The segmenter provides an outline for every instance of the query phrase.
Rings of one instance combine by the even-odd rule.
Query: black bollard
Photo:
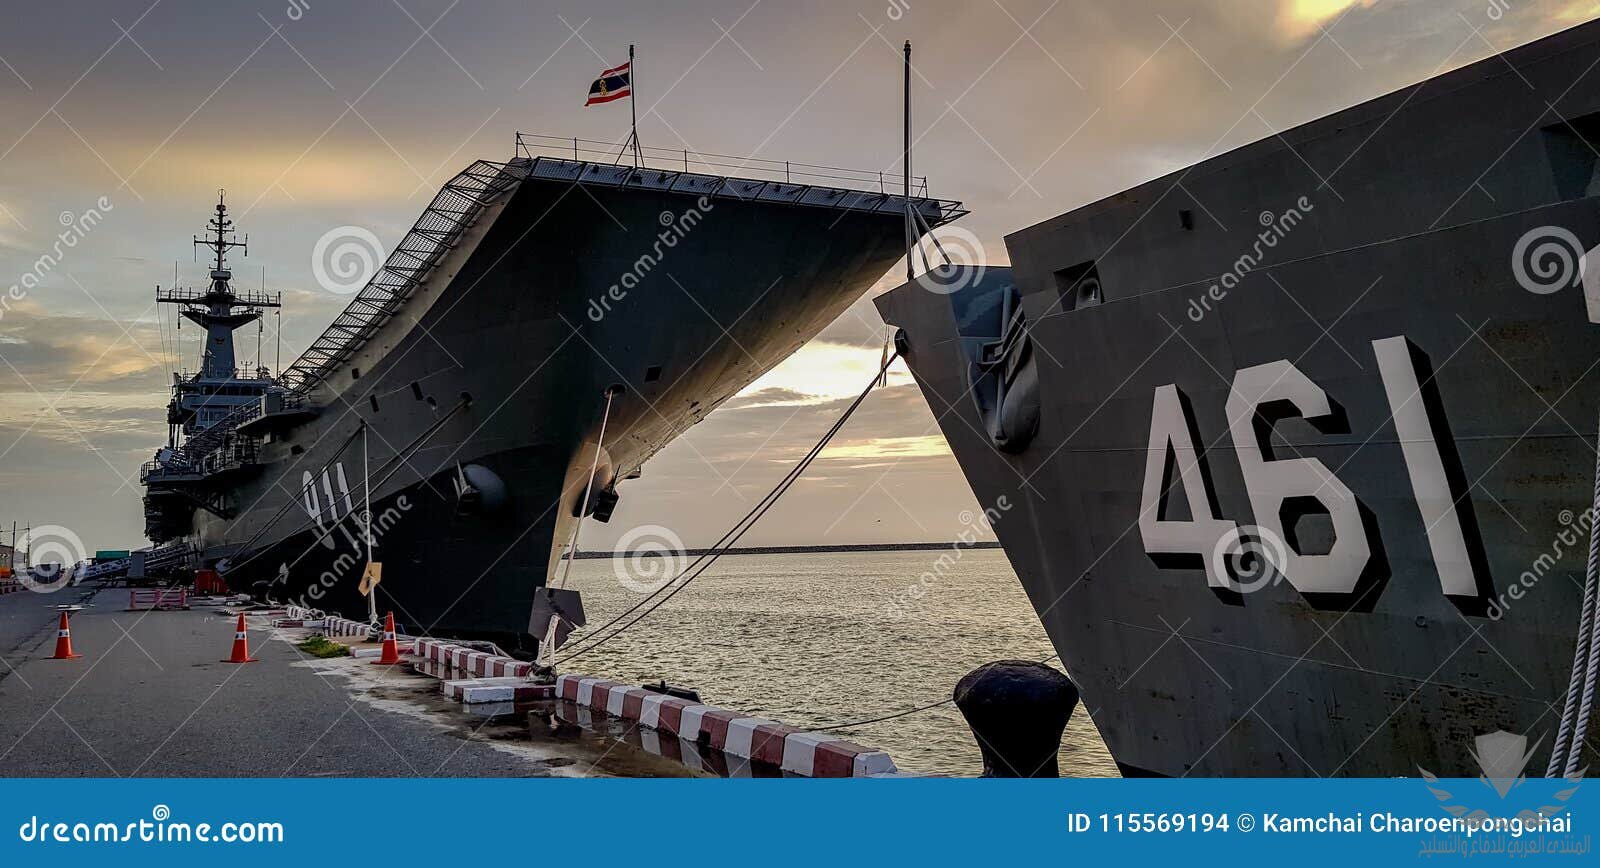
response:
[[[1061,736],[1079,697],[1078,690],[1064,674],[1042,663],[1019,660],[1003,660],[981,666],[961,678],[954,690],[954,701],[966,719],[980,747],[984,764],[983,777],[1028,777],[1051,778],[1059,776],[1057,757]]]

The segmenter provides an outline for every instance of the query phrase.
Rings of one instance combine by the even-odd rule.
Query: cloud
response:
[[[819,399],[814,395],[785,388],[771,387],[742,392],[722,405],[719,410],[731,410],[755,407],[790,406],[801,404],[816,403]]]
[[[84,386],[119,394],[138,394],[151,396],[157,404],[161,403],[165,382],[165,366],[146,348],[160,344],[154,323],[128,323],[126,335],[120,324],[97,317],[52,315],[32,299],[14,303],[0,320],[0,368],[0,394],[58,393]]]
[[[932,435],[887,437],[847,441],[843,443],[831,444],[820,454],[822,459],[882,459],[948,456],[953,455],[943,435]]]
[[[1589,20],[1600,14],[1600,3],[1593,0],[1568,0],[1565,5],[1555,11],[1553,15],[1554,20],[1566,23],[1574,24]]]
[[[1333,21],[1352,7],[1368,8],[1375,4],[1377,0],[1279,0],[1279,8],[1275,23],[1276,33],[1288,42],[1298,42],[1319,32],[1322,26]]]

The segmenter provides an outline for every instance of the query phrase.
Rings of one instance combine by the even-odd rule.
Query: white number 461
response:
[[[1325,554],[1303,554],[1286,545],[1277,568],[1294,588],[1303,594],[1349,594],[1354,592],[1381,541],[1369,537],[1356,496],[1319,459],[1300,457],[1269,459],[1255,425],[1260,409],[1270,406],[1279,411],[1275,418],[1298,417],[1313,423],[1333,416],[1328,394],[1291,363],[1283,360],[1236,371],[1226,407],[1229,430],[1256,525],[1284,540],[1283,508],[1289,500],[1311,500],[1319,504],[1331,520],[1335,541]],[[1190,409],[1176,384],[1155,389],[1138,524],[1146,552],[1160,561],[1162,556],[1197,556],[1204,562],[1207,579],[1212,588],[1239,590],[1221,559],[1212,556],[1223,539],[1237,530],[1236,522],[1218,516],[1214,493],[1195,442],[1198,435]],[[1419,379],[1414,348],[1404,336],[1372,341],[1399,444],[1445,595],[1468,597],[1478,595],[1479,581],[1468,553],[1467,531],[1456,505]],[[1163,519],[1161,505],[1181,486],[1190,518]]]

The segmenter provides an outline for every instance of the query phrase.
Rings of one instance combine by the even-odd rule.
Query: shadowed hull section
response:
[[[1565,702],[1582,602],[1600,396],[1600,337],[1573,269],[1553,292],[1528,292],[1512,263],[1521,239],[1560,226],[1588,249],[1600,242],[1600,200],[1572,181],[1563,132],[1600,118],[1600,82],[1587,78],[1600,30],[1589,25],[1215,159],[1007,237],[1015,270],[995,269],[963,291],[941,296],[909,284],[879,298],[885,320],[903,329],[908,361],[980,503],[1006,502],[995,531],[1111,751],[1123,769],[1157,775],[1479,775],[1474,739],[1501,730],[1527,736],[1529,774],[1543,774]],[[1002,450],[995,439],[991,372],[974,360],[1006,330],[999,310],[1020,310],[1027,323],[1006,346],[1011,422],[1033,410],[1037,433]],[[1231,528],[1283,540],[1282,566],[1256,581],[1239,559]],[[1431,134],[1449,119],[1448,147]],[[1579,768],[1598,759],[1587,746]]]

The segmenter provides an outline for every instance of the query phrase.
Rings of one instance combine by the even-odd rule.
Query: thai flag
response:
[[[631,96],[631,61],[600,73],[600,77],[592,83],[585,106],[609,102]]]

